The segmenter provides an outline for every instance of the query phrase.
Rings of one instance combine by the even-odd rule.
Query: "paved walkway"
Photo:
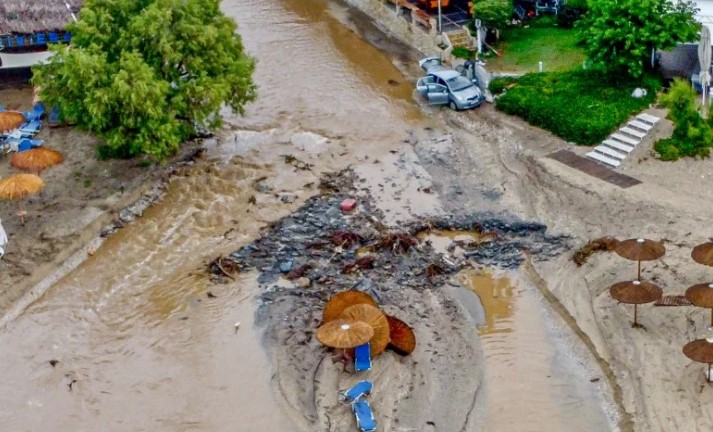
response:
[[[623,188],[628,188],[639,184],[642,182],[634,178],[614,171],[598,163],[580,156],[566,149],[562,149],[554,152],[547,155],[547,157],[558,161],[566,165],[581,171],[592,176]]]

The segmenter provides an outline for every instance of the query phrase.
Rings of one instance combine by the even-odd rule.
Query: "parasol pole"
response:
[[[634,327],[638,326],[637,325],[637,304],[635,304],[634,307]]]
[[[711,327],[713,327],[713,308],[711,308]]]
[[[438,5],[438,31],[440,35],[442,32],[442,4],[441,0],[438,0],[437,7]]]
[[[707,382],[711,383],[710,377],[711,369],[711,365],[709,362],[708,367],[708,372],[706,378]]]
[[[637,280],[641,281],[641,262],[639,259],[638,264],[638,273]]]

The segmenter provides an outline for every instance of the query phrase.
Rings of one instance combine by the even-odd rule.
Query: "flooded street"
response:
[[[409,157],[396,156],[409,130],[429,128],[437,122],[424,116],[412,98],[413,88],[386,55],[369,44],[339,21],[350,21],[350,12],[342,6],[320,0],[224,0],[222,9],[237,20],[247,50],[258,59],[255,81],[259,86],[259,100],[247,107],[244,119],[226,113],[226,128],[207,144],[206,159],[184,169],[171,179],[165,198],[135,221],[108,238],[94,253],[35,300],[10,318],[0,335],[0,383],[0,429],[11,431],[239,431],[284,432],[294,430],[294,421],[273,394],[276,379],[270,356],[262,347],[262,332],[254,327],[256,275],[247,273],[228,284],[211,284],[205,266],[215,257],[235,251],[258,237],[266,225],[289,214],[317,191],[321,173],[355,166],[367,186],[378,185],[384,172],[375,160],[391,168]],[[468,279],[483,300],[487,322],[480,332],[486,360],[486,432],[610,430],[589,378],[576,375],[582,370],[556,342],[562,338],[543,315],[541,299],[504,281],[483,276]],[[392,415],[410,396],[407,385],[393,378],[407,376],[441,396],[442,384],[458,377],[432,375],[428,359],[414,369],[405,362],[380,359],[384,384],[391,378],[401,393],[393,400]],[[418,210],[437,206],[436,194],[420,191],[427,183],[408,186],[411,201],[394,201],[386,210],[403,217]],[[403,182],[387,184],[385,193],[401,194],[403,183],[424,176],[420,170],[405,171]],[[423,303],[449,317],[450,308],[429,292]],[[436,333],[419,347],[418,355],[430,356],[429,343],[437,344],[442,338]],[[411,415],[435,431],[430,413],[414,411]],[[456,232],[435,235],[448,238],[434,247],[445,250],[451,240],[463,240]],[[443,331],[475,332],[444,319]],[[324,394],[312,399],[332,402],[336,395],[323,383]],[[315,407],[330,423],[333,406]],[[322,364],[321,373],[336,382],[340,379]],[[418,322],[413,327],[425,333],[430,322]],[[459,370],[458,360],[472,362],[471,358],[444,360]],[[453,419],[453,424],[469,424],[470,412],[465,419]],[[485,243],[494,239],[485,235],[476,239]],[[502,409],[519,409],[517,417]],[[412,152],[407,164],[417,164]],[[404,202],[414,205],[404,211]]]
[[[204,269],[207,261],[254,238],[263,224],[289,212],[291,206],[270,195],[259,196],[257,206],[249,206],[255,180],[266,176],[275,192],[290,192],[302,197],[312,193],[306,187],[323,169],[338,169],[367,154],[375,156],[398,144],[410,122],[419,117],[411,98],[411,88],[385,56],[333,20],[322,1],[231,1],[224,2],[224,11],[237,19],[248,50],[259,59],[255,80],[260,87],[260,100],[248,107],[246,118],[227,118],[228,129],[208,151],[209,162],[189,169],[172,179],[165,200],[145,212],[142,218],[109,238],[94,255],[48,290],[41,298],[7,324],[0,336],[0,381],[6,391],[0,392],[0,422],[7,431],[86,431],[109,430],[138,431],[156,430],[175,431],[284,431],[291,430],[270,395],[270,364],[252,327],[253,306],[250,283],[242,281],[226,286],[210,287]],[[283,155],[293,153],[314,166],[313,171],[286,170]],[[234,323],[241,322],[239,332],[234,332]]]

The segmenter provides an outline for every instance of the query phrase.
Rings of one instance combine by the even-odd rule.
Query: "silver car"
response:
[[[451,109],[455,110],[468,109],[479,106],[484,101],[484,97],[480,89],[473,82],[457,71],[442,65],[441,60],[433,56],[420,61],[419,65],[427,72],[427,76],[419,79],[417,83],[417,90],[421,96],[425,98],[431,105],[449,105]]]

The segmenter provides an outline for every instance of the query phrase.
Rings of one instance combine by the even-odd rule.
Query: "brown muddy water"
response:
[[[209,147],[208,160],[172,179],[163,202],[147,210],[141,218],[99,245],[94,255],[74,268],[61,269],[62,277],[45,292],[36,291],[24,300],[28,306],[0,320],[6,326],[0,334],[0,430],[17,431],[287,431],[292,430],[270,392],[271,365],[260,345],[260,332],[253,327],[255,285],[249,276],[229,285],[211,286],[204,271],[207,262],[219,254],[232,251],[256,237],[264,224],[289,213],[301,200],[316,192],[311,185],[324,170],[336,170],[367,159],[385,156],[400,145],[408,128],[429,126],[412,101],[412,87],[388,58],[335,19],[349,16],[344,7],[319,0],[224,0],[223,9],[237,20],[247,49],[259,59],[255,80],[260,86],[260,100],[249,106],[245,118],[227,117],[227,129]],[[503,287],[504,298],[521,298],[504,309],[510,314],[493,315],[493,332],[483,334],[488,369],[487,378],[498,385],[488,386],[487,431],[536,430],[511,425],[499,410],[507,403],[527,409],[516,416],[518,421],[541,425],[543,430],[605,430],[598,408],[573,399],[592,395],[569,390],[574,379],[589,384],[589,378],[551,372],[567,362],[553,361],[553,343],[536,300]],[[311,171],[297,170],[283,162],[288,153],[314,166]],[[255,181],[266,176],[271,193],[259,193],[253,188]],[[295,197],[293,205],[284,203],[279,194]],[[520,354],[522,348],[530,349],[530,356]],[[589,427],[578,427],[586,419]]]
[[[602,393],[603,375],[584,360],[586,353],[571,349],[579,342],[564,328],[556,325],[556,318],[547,312],[547,305],[535,289],[526,290],[527,282],[512,280],[506,276],[496,276],[489,272],[475,270],[462,275],[461,284],[476,293],[482,302],[485,317],[479,329],[485,360],[483,422],[483,430],[503,432],[607,431],[612,429],[612,417],[606,413],[612,407]]]
[[[237,281],[233,286],[210,286],[204,270],[206,262],[222,252],[232,251],[256,237],[259,227],[289,212],[296,204],[286,204],[271,193],[257,193],[252,182],[266,175],[274,193],[293,193],[298,201],[315,191],[309,187],[324,169],[339,169],[367,155],[378,155],[400,144],[405,132],[420,117],[411,98],[412,88],[383,54],[337,23],[321,0],[231,0],[223,3],[226,12],[237,19],[246,46],[259,60],[255,79],[260,87],[260,99],[248,108],[246,118],[227,118],[228,129],[208,150],[208,160],[173,179],[164,200],[102,244],[91,258],[77,266],[44,293],[36,292],[25,300],[31,305],[2,320],[7,324],[0,335],[0,430],[14,431],[290,431],[289,422],[282,418],[270,391],[270,362],[258,342],[260,334],[252,326],[254,308],[249,281]],[[284,163],[284,154],[293,154],[313,166],[312,171],[299,171]],[[238,333],[233,330],[235,322],[241,323]],[[257,205],[247,204],[255,194]]]

